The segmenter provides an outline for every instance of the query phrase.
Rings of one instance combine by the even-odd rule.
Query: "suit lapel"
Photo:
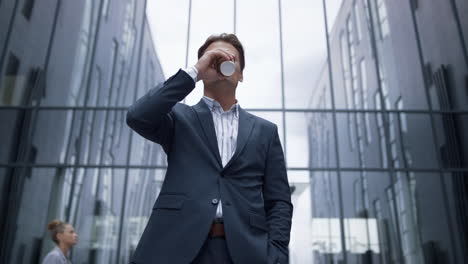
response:
[[[252,130],[254,126],[255,120],[252,116],[248,114],[245,110],[240,107],[239,108],[239,124],[237,140],[236,149],[234,154],[232,157],[223,169],[224,170],[228,169],[232,164],[238,158],[242,152],[250,136]]]
[[[201,124],[203,130],[206,137],[206,142],[208,142],[208,145],[215,157],[220,167],[222,167],[222,163],[218,147],[216,134],[214,126],[212,114],[208,107],[202,100],[193,107],[197,114],[199,120]]]

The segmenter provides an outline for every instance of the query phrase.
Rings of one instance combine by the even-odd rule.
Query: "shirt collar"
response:
[[[63,259],[68,260],[68,259],[63,253],[61,249],[57,246],[53,249],[58,252]]]
[[[209,97],[205,95],[202,99],[212,112],[217,111],[223,113],[224,111],[222,107],[219,102],[214,99]],[[239,106],[237,99],[236,98],[236,103],[232,105],[230,109],[224,112],[226,112],[233,111],[237,118],[238,114],[238,110]]]

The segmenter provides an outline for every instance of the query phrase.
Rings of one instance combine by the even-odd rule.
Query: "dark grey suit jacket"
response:
[[[131,106],[127,113],[127,124],[140,135],[162,146],[167,155],[168,165],[166,176],[159,196],[156,201],[150,218],[132,258],[132,263],[141,264],[157,263],[184,264],[190,263],[196,256],[207,236],[214,217],[218,201],[222,200],[224,223],[228,248],[234,263],[244,264],[277,263],[287,263],[292,215],[291,195],[286,172],[284,156],[275,124],[255,116],[239,107],[239,127],[236,151],[227,165],[223,168],[217,145],[216,136],[211,113],[203,100],[193,107],[178,103],[195,88],[194,80],[185,72],[180,70],[162,85],[151,90]]]

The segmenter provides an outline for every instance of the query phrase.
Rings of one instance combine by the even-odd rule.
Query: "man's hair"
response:
[[[242,72],[245,66],[244,50],[242,45],[236,35],[232,34],[222,33],[223,34],[216,35],[212,35],[208,37],[204,44],[199,48],[198,53],[198,59],[200,59],[204,54],[209,45],[213,43],[218,41],[222,41],[230,44],[235,47],[239,54],[240,66]]]

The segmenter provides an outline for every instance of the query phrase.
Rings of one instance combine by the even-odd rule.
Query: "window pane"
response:
[[[287,163],[289,167],[300,167],[325,168],[336,167],[335,150],[334,138],[332,122],[332,115],[328,113],[314,112],[308,113],[287,113],[286,116],[286,139]]]
[[[307,167],[310,160],[309,156],[310,144],[307,144],[308,140],[308,125],[305,119],[306,117],[304,113],[287,113],[286,118],[286,149],[287,155],[286,159],[288,167]]]
[[[338,18],[338,15],[342,6],[345,2],[346,5],[346,1],[340,0],[327,0],[326,3],[327,14],[328,28],[330,32],[332,31],[333,27],[332,27],[336,22]],[[324,7],[320,7],[321,10]]]
[[[0,119],[2,123],[2,128],[11,128],[9,129],[0,129],[0,135],[2,147],[0,149],[0,162],[3,163],[9,162],[11,158],[10,155],[11,155],[10,150],[12,149],[16,149],[19,143],[20,139],[20,134],[22,126],[17,123],[17,119],[19,119],[24,116],[24,111],[18,110],[0,110]]]
[[[340,162],[341,167],[360,167],[360,149],[363,144],[358,144],[358,140],[356,131],[358,128],[357,124],[358,116],[356,113],[340,113],[336,115],[337,121],[337,131]]]
[[[163,150],[161,146],[140,136],[140,135],[133,131],[132,130],[133,137],[130,156],[130,164],[138,166],[148,166],[152,165],[161,166],[167,166],[167,160],[166,155]]]
[[[159,43],[156,46],[158,53],[159,60],[164,64],[164,76],[168,78],[177,72],[181,68],[185,66],[186,57],[187,35],[188,12],[189,6],[189,0],[180,0],[178,1],[147,1],[147,10],[148,22],[152,31],[152,35],[155,43]],[[190,44],[189,56],[195,56],[197,48],[203,44],[201,43]],[[192,1],[192,5],[195,5],[198,1]],[[194,62],[189,60],[189,64]],[[179,15],[172,15],[174,14],[181,14]],[[196,16],[200,15],[192,14]],[[172,25],[169,27],[166,25]]]
[[[437,160],[437,153],[436,155],[437,148],[434,142],[434,134],[432,133],[431,120],[429,116],[422,114],[406,114],[407,128],[407,132],[405,132],[402,126],[398,125],[398,114],[392,114],[393,119],[392,123],[395,123],[391,126],[395,132],[396,136],[396,140],[389,143],[397,149],[396,158],[399,162],[398,163],[411,168],[427,168],[436,169],[440,167]]]
[[[312,215],[310,179],[311,172],[304,170],[289,170],[288,173],[289,183],[292,189],[292,202],[294,207],[292,220],[291,241],[296,241],[290,244],[289,252],[292,259],[297,259],[308,263],[312,262],[313,256],[310,246],[305,245],[311,245],[313,240],[312,233],[311,215]]]
[[[336,172],[325,171],[327,172],[311,172],[310,180],[311,218],[311,236],[312,243],[308,243],[312,248],[312,258],[315,262],[338,263],[342,263],[343,259],[343,253],[339,210],[340,206],[338,182]]]
[[[264,0],[258,1],[237,0],[237,12],[238,16],[243,18],[237,20],[237,35],[244,45],[246,64],[244,72],[244,82],[240,83],[237,89],[237,97],[239,101],[244,108],[281,108],[281,76],[280,61],[279,28],[278,3],[275,1]],[[259,20],[259,9],[264,16]],[[258,36],[261,31],[261,37]]]
[[[406,263],[422,263],[429,259],[440,259],[450,263],[456,248],[452,248],[450,240],[457,241],[460,237],[456,232],[460,227],[447,213],[448,208],[443,204],[454,202],[456,197],[451,190],[445,198],[443,193],[454,188],[455,177],[448,174],[441,177],[435,173],[419,173],[413,172],[397,173],[391,176],[386,173],[365,172],[347,173],[342,174],[343,203],[345,214],[345,233],[347,238],[348,261],[353,263],[364,257],[376,263],[393,263],[397,262],[401,254]],[[362,210],[353,211],[355,198],[362,202],[361,206]],[[359,188],[352,188],[355,182]],[[442,178],[446,184],[441,184]],[[435,249],[433,243],[438,245]],[[366,207],[366,199],[369,203]],[[435,225],[441,225],[436,229]],[[431,249],[430,253],[426,250]]]
[[[70,87],[65,105],[75,106],[78,105],[84,105],[86,90],[89,90],[87,83],[88,78],[92,78],[89,76],[90,68],[94,66],[89,64],[92,59],[92,50],[96,36],[97,25],[96,17],[100,14],[97,14],[98,10],[98,3],[88,0],[84,1],[84,9],[82,13],[80,28],[77,43],[73,54],[72,73],[70,83],[64,87]]]
[[[315,94],[315,90],[324,85],[317,85],[317,80],[323,73],[329,70],[323,67],[327,55],[325,35],[324,16],[321,1],[281,1],[282,5],[282,31],[284,67],[285,103],[287,108],[300,108],[315,107],[309,105],[310,97]],[[312,26],[303,26],[298,30],[298,25],[314,25]]]
[[[1,100],[0,105],[17,105],[21,104],[22,97],[21,88],[22,84],[24,81],[24,76],[19,75],[20,61],[18,57],[11,53],[10,53],[8,57],[8,64],[7,62],[2,84],[1,82],[0,96]]]
[[[380,255],[387,254],[386,249],[386,245],[382,245],[382,242],[388,242],[380,239],[378,219],[369,216],[371,208],[371,195],[376,194],[375,189],[379,188],[377,182],[381,185],[385,186],[389,183],[389,178],[385,177],[386,173],[356,172],[342,172],[341,176],[342,182],[343,198],[344,220],[345,231],[347,252],[350,263],[358,262],[361,257],[377,260]],[[377,261],[376,263],[386,263]],[[374,184],[371,186],[368,184]]]
[[[165,170],[133,169],[129,170],[127,185],[123,188],[126,188],[126,198],[124,202],[126,210],[124,215],[123,232],[120,246],[123,250],[120,250],[120,257],[124,259],[129,259],[133,253],[141,237],[151,215],[153,206],[160,192],[165,173]]]

